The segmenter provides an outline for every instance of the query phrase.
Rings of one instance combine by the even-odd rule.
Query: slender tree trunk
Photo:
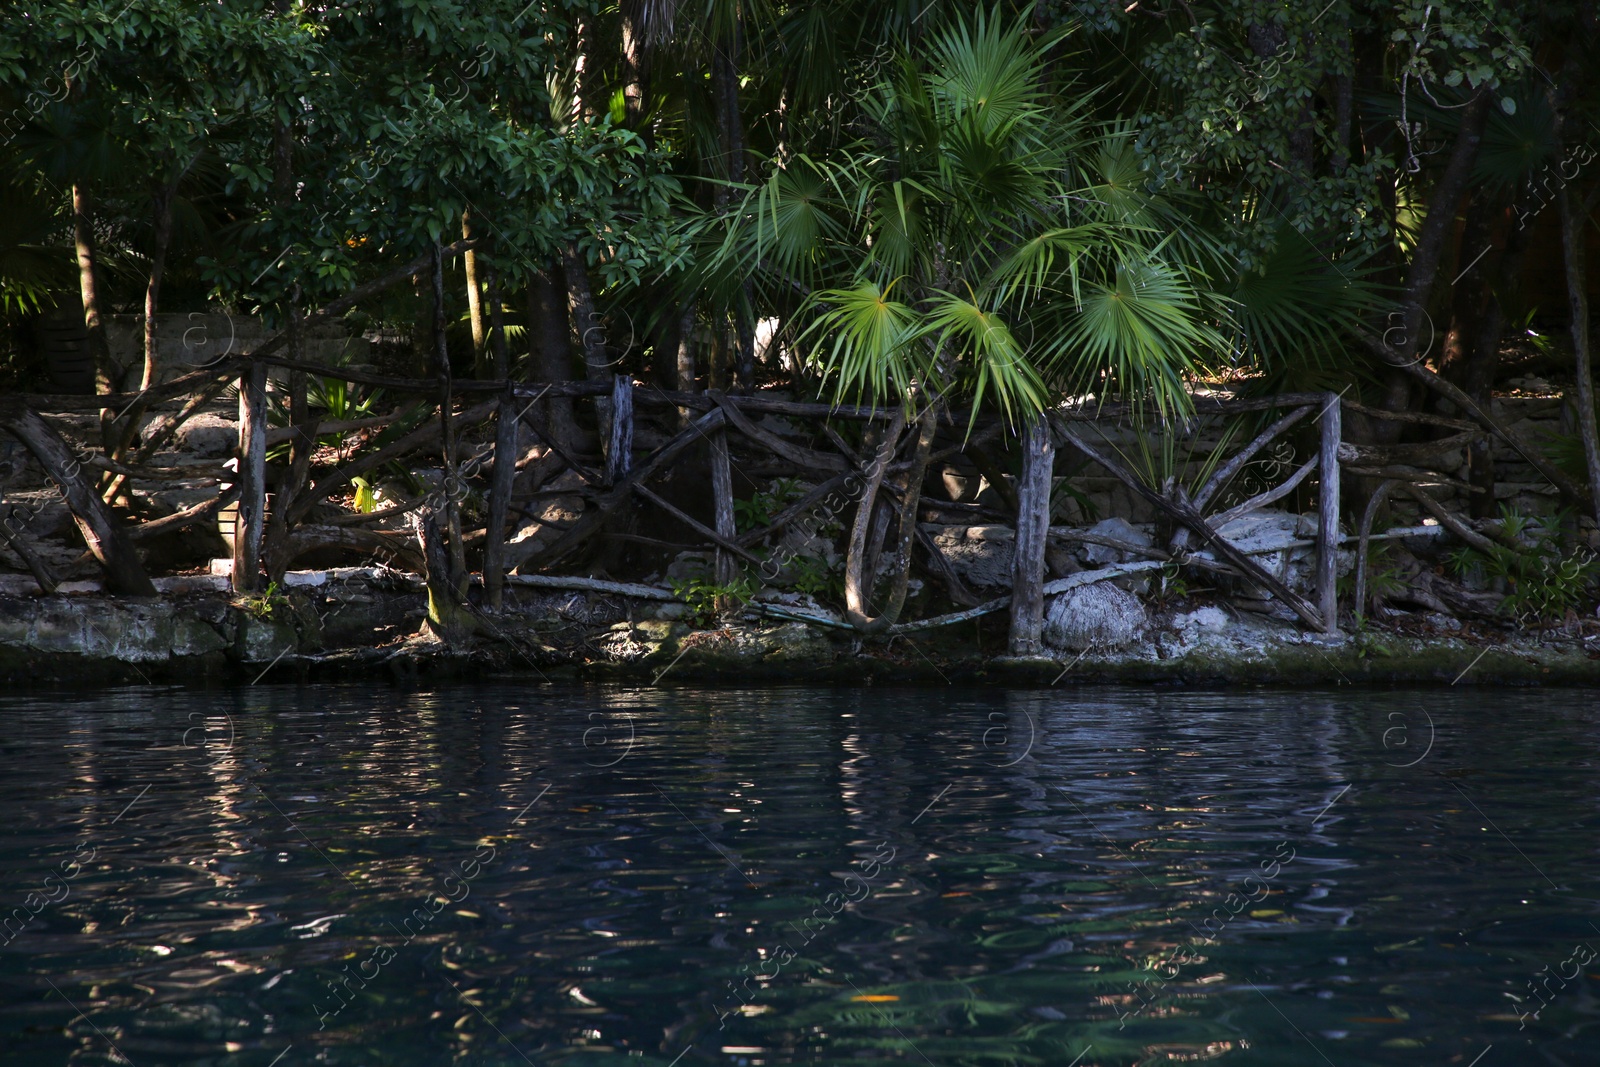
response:
[[[74,234],[81,299],[89,347],[96,371],[96,389],[101,394],[118,391],[120,368],[113,365],[100,306],[97,261],[94,242],[92,209],[90,195],[86,185],[80,182],[72,186]],[[113,442],[115,411],[105,408],[100,414],[102,444],[109,448]]]
[[[234,537],[232,588],[237,593],[254,592],[260,588],[265,502],[265,443],[267,416],[265,392],[267,365],[253,361],[240,381],[239,398],[240,412],[238,458],[238,482],[240,490]]]
[[[154,222],[153,241],[144,304],[143,353],[144,362],[140,390],[150,389],[155,383],[159,372],[159,359],[157,350],[159,297],[173,226],[173,213],[177,182],[177,178],[154,195]]]
[[[478,256],[476,250],[468,250],[463,258],[467,287],[467,295],[471,326],[475,375],[480,378],[487,376],[489,354],[486,349],[486,336]],[[462,214],[462,237],[469,240],[475,236],[470,207]]]
[[[1013,557],[1010,615],[1010,653],[1016,657],[1040,654],[1044,612],[1043,582],[1046,570],[1045,550],[1048,535],[1054,456],[1054,445],[1046,416],[1039,415],[1027,424],[1022,443],[1023,462],[1019,490],[1019,508]]]
[[[676,389],[682,392],[696,392],[696,369],[694,347],[695,317],[694,305],[691,303],[685,310],[681,319],[676,357]],[[694,416],[689,408],[678,408],[680,426],[687,426]]]
[[[852,528],[846,563],[845,587],[847,620],[859,631],[870,634],[884,631],[898,620],[908,591],[912,544],[916,533],[916,515],[921,489],[939,418],[941,402],[934,398],[925,407],[918,419],[919,431],[903,486],[897,519],[895,569],[883,609],[876,618],[867,616],[867,594],[870,588],[862,577],[868,529],[886,468],[906,425],[904,410],[898,410],[868,472],[868,479]],[[865,581],[870,584],[873,576],[867,574]]]
[[[15,399],[0,398],[0,427],[14,436],[31,452],[46,472],[60,487],[68,507],[89,549],[103,569],[108,590],[117,594],[133,596],[155,596],[156,592],[132,543],[89,480],[83,476],[82,466],[58,432],[36,413]]]
[[[731,467],[726,430],[720,427],[711,435],[711,467],[714,508],[714,523],[717,534],[730,541],[737,535],[733,498]],[[715,580],[718,585],[726,586],[732,584],[738,576],[738,561],[734,555],[719,547],[715,557]],[[718,604],[719,610],[726,610],[727,604]]]
[[[491,261],[487,274],[494,376],[507,382],[496,416],[496,436],[483,565],[484,592],[490,611],[499,612],[503,606],[505,528],[509,516],[519,448],[518,405],[510,384],[510,364],[506,343],[497,269]]]
[[[1570,328],[1575,360],[1577,426],[1584,453],[1592,514],[1600,525],[1600,433],[1596,424],[1596,406],[1590,345],[1589,314],[1586,274],[1586,217],[1574,205],[1570,184],[1563,184],[1557,194],[1561,226],[1571,324]]]
[[[277,491],[276,506],[268,517],[264,551],[268,581],[281,581],[292,560],[293,537],[290,528],[290,514],[296,510],[295,503],[308,485],[311,459],[316,449],[316,420],[310,414],[305,371],[290,371],[288,382],[290,422],[295,434],[291,438],[289,468]],[[303,331],[298,307],[300,288],[297,284],[290,295],[287,328],[289,335],[288,347],[291,359],[303,360]]]
[[[442,250],[436,242],[433,252],[433,330],[435,373],[439,383],[443,492],[442,509],[448,536],[448,569],[446,577],[448,587],[457,604],[466,605],[469,579],[466,565],[460,513],[460,498],[465,489],[459,481],[455,432],[452,415],[452,370],[449,359],[446,332],[446,309]]]

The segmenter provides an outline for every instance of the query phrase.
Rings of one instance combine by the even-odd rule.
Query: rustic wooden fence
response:
[[[59,485],[111,592],[148,596],[153,590],[133,543],[214,517],[236,503],[232,582],[238,593],[254,592],[310,550],[333,547],[383,554],[421,570],[440,604],[467,605],[466,542],[481,537],[484,607],[498,612],[508,569],[555,569],[635,502],[644,501],[676,519],[715,553],[717,579],[730,583],[741,564],[762,565],[755,548],[848,486],[868,486],[861,508],[920,494],[920,484],[895,484],[961,452],[995,471],[985,448],[1013,430],[992,418],[969,428],[967,412],[928,409],[909,421],[904,410],[661,389],[615,373],[580,381],[529,383],[511,377],[502,323],[492,323],[494,380],[453,380],[443,334],[442,261],[466,242],[426,257],[295,323],[256,349],[135,394],[0,398],[0,425],[27,446]],[[1310,393],[1250,399],[1197,398],[1194,412],[1201,418],[1273,417],[1196,488],[1147,484],[1089,430],[1136,414],[1123,404],[1063,405],[1019,429],[1022,473],[1013,493],[1016,543],[1010,595],[978,603],[923,531],[914,509],[902,543],[921,547],[929,574],[944,583],[961,612],[889,626],[889,632],[916,631],[1010,608],[1014,651],[1036,652],[1044,598],[1088,579],[1044,581],[1054,457],[1058,448],[1073,447],[1166,517],[1179,532],[1167,546],[1146,550],[1147,564],[1194,566],[1241,576],[1272,593],[1314,631],[1338,628],[1337,561],[1342,473],[1372,480],[1375,500],[1398,487],[1465,539],[1476,535],[1426,492],[1426,485],[1470,486],[1424,465],[1460,442],[1485,435],[1484,422],[1371,410],[1334,394]],[[388,285],[431,268],[435,286],[434,378],[402,378],[297,359],[296,333]],[[185,421],[231,385],[237,385],[240,411],[237,471],[217,497],[156,520],[125,527],[106,504],[134,483],[153,485],[174,473],[151,464]],[[1307,599],[1218,532],[1231,518],[1276,503],[1302,486],[1315,489],[1318,506],[1314,594]],[[305,399],[307,374],[373,387],[428,404],[429,418],[392,442],[318,467],[312,463],[318,440],[329,433],[382,425],[392,416],[323,423]],[[527,427],[547,458],[545,484],[564,471],[577,475],[577,488],[535,489],[535,495],[581,497],[583,512],[531,557],[511,556],[505,538],[511,515],[521,427]],[[729,435],[813,482],[812,488],[758,529],[738,532]],[[315,508],[392,460],[435,456],[443,471],[442,490],[376,510],[314,521]],[[1280,482],[1231,507],[1218,507],[1219,495],[1266,448],[1308,418],[1317,423],[1317,452]],[[137,443],[102,456],[78,457],[39,412],[111,412],[126,421],[177,403],[145,425]],[[697,519],[651,486],[652,478],[701,440],[708,444],[713,514]],[[1346,412],[1452,428],[1454,436],[1418,445],[1356,446],[1342,440]],[[602,452],[599,463],[564,448],[548,421],[556,401],[592,404]],[[462,530],[461,487],[487,479],[488,518],[479,530]],[[291,426],[268,427],[267,383],[270,368],[286,376]],[[289,463],[268,512],[266,449],[289,442]],[[880,444],[875,450],[852,448],[834,427],[840,419],[866,421]],[[635,447],[641,415],[677,430],[652,449]],[[757,424],[764,414],[802,420],[809,432],[793,434]],[[918,440],[918,422],[958,438],[941,449]],[[382,531],[370,527],[397,514],[409,517],[410,532]],[[895,521],[874,524],[870,552],[876,556]],[[1367,507],[1357,534],[1363,562],[1374,508]],[[461,442],[472,435],[490,442],[464,461]],[[41,587],[50,588],[55,577],[29,562]],[[955,506],[926,500],[935,511]]]

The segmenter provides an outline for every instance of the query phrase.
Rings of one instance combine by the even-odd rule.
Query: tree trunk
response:
[[[737,536],[733,496],[731,468],[726,429],[719,427],[711,436],[711,469],[714,506],[714,526],[719,536],[730,541]],[[716,553],[714,578],[718,585],[730,585],[738,578],[738,566],[735,555],[719,547]]]
[[[1592,514],[1600,521],[1600,436],[1596,424],[1596,407],[1590,346],[1589,315],[1586,275],[1586,217],[1574,207],[1571,186],[1563,183],[1557,194],[1560,219],[1575,362],[1577,425],[1584,453]]]
[[[883,610],[875,618],[866,615],[869,587],[863,588],[863,568],[868,531],[883,477],[907,421],[903,409],[898,409],[868,472],[868,479],[853,525],[846,563],[845,587],[847,620],[859,631],[871,634],[884,632],[899,619],[908,589],[912,545],[916,534],[916,520],[922,485],[938,422],[942,402],[934,398],[919,416],[919,432],[905,480],[897,518],[895,570]]]
[[[631,466],[634,426],[632,378],[625,374],[616,374],[613,380],[611,431],[606,451],[606,484],[610,486],[618,483],[629,473]]]
[[[584,361],[585,378],[592,381],[603,380],[611,371],[612,360],[608,357],[606,332],[595,312],[593,296],[587,266],[575,246],[568,246],[563,263],[568,285],[569,307]],[[610,434],[610,401],[607,396],[595,399],[598,435],[603,449],[608,446]]]
[[[695,313],[692,302],[685,310],[682,317],[676,357],[676,387],[679,392],[692,393],[696,391],[696,369],[694,347]],[[680,426],[687,426],[694,416],[689,408],[678,408]]]
[[[16,399],[0,398],[0,425],[28,449],[60,489],[88,548],[104,571],[107,590],[117,594],[135,596],[155,596],[156,592],[134,547],[89,480],[83,476],[82,465],[56,430],[36,413]]]
[[[469,250],[464,255],[464,269],[467,285],[467,294],[473,347],[475,376],[479,378],[486,377],[489,357],[486,346],[486,335],[477,251]],[[462,237],[469,240],[475,236],[470,207],[462,214]]]
[[[1319,472],[1317,553],[1319,610],[1325,633],[1337,634],[1338,622],[1336,586],[1338,549],[1340,542],[1339,524],[1340,504],[1340,467],[1338,455],[1342,436],[1342,412],[1339,394],[1329,393],[1321,414],[1318,468]]]
[[[116,392],[119,387],[120,368],[113,364],[100,308],[97,262],[94,243],[92,210],[88,189],[83,183],[75,183],[72,188],[74,233],[82,305],[90,352],[95,365],[97,393]],[[102,444],[110,448],[114,433],[115,412],[106,408],[100,414]]]
[[[442,250],[436,242],[433,251],[433,350],[435,370],[439,385],[439,400],[443,481],[442,490],[442,508],[448,536],[448,585],[458,604],[466,604],[468,580],[460,515],[460,497],[462,492],[457,469],[455,432],[452,421],[452,371],[449,359],[446,334],[444,273]]]
[[[240,495],[234,534],[232,587],[237,594],[259,590],[262,555],[263,522],[265,506],[265,466],[267,415],[265,392],[266,364],[257,362],[251,364],[240,382],[239,397],[240,413],[238,454],[237,458]]]
[[[1433,335],[1427,323],[1426,307],[1434,290],[1447,241],[1453,231],[1459,203],[1466,192],[1478,154],[1492,96],[1487,86],[1480,87],[1465,105],[1453,150],[1428,202],[1428,211],[1420,228],[1406,280],[1402,303],[1396,314],[1399,328],[1385,330],[1386,359],[1393,367],[1403,367],[1426,358],[1427,350],[1419,351],[1422,339]],[[1395,374],[1382,404],[1386,410],[1397,411],[1407,409],[1411,393],[1410,383]],[[1379,444],[1399,441],[1400,423],[1388,421],[1374,429]]]
[[[424,558],[427,593],[427,625],[434,635],[447,644],[458,645],[469,639],[478,629],[477,621],[466,606],[451,575],[454,565],[442,526],[445,521],[434,507],[424,505],[413,512],[413,523]]]
[[[1046,418],[1041,414],[1027,424],[1022,444],[1023,462],[1019,488],[1019,508],[1013,557],[1010,614],[1010,653],[1015,656],[1032,656],[1040,653],[1044,611],[1042,587],[1046,570],[1045,552],[1048,533],[1054,454],[1054,444]]]
[[[555,275],[559,268],[553,266],[533,276],[529,291],[529,325],[530,353],[537,381],[548,383],[565,382],[572,377],[572,358],[570,344],[570,323],[567,302],[561,295],[562,285],[558,285]],[[579,451],[579,436],[571,397],[556,397],[543,400],[549,432],[556,447],[570,455]]]
[[[154,224],[152,248],[144,304],[143,353],[144,363],[140,389],[145,390],[153,386],[159,373],[157,345],[159,296],[173,227],[173,202],[176,197],[177,185],[182,176],[182,172],[154,195]],[[131,440],[132,433],[126,431],[125,436]]]
[[[486,600],[491,611],[501,612],[505,572],[504,559],[504,536],[510,509],[519,449],[518,403],[511,388],[509,358],[506,343],[497,269],[491,262],[487,274],[494,376],[508,383],[496,414],[496,435],[483,564],[483,581]]]
[[[288,382],[291,430],[289,470],[278,490],[275,508],[268,518],[264,540],[266,569],[269,582],[280,582],[292,561],[291,548],[290,514],[298,497],[305,491],[309,481],[310,463],[316,448],[317,420],[310,415],[307,393],[307,376],[304,371],[292,370]],[[291,359],[303,359],[303,332],[297,305],[300,292],[298,284],[291,295],[288,312],[289,350]]]

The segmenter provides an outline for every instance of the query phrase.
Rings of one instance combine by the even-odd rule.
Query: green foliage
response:
[[[809,556],[797,556],[787,561],[786,568],[791,577],[789,584],[794,591],[836,604],[842,604],[845,599],[845,584],[842,564],[830,565],[826,559]]]
[[[801,346],[840,400],[909,400],[916,389],[970,400],[1018,421],[1041,409],[1052,388],[1149,397],[1162,414],[1184,406],[1183,376],[1207,353],[1225,347],[1208,319],[1219,308],[1185,241],[1167,239],[1174,214],[1122,181],[1117,161],[1127,159],[1128,131],[1100,130],[1086,120],[1082,103],[1053,93],[1046,58],[1056,38],[981,12],[953,19],[908,51],[858,98],[864,137],[824,154],[774,158],[734,211],[702,216],[693,225],[707,252],[689,284],[731,289],[751,278],[775,300],[798,285],[810,291],[794,314]]]
[[[1592,598],[1594,586],[1600,578],[1600,563],[1589,550],[1564,553],[1559,542],[1560,516],[1542,520],[1525,516],[1510,508],[1502,508],[1500,526],[1503,536],[1519,544],[1517,548],[1495,543],[1482,550],[1464,546],[1451,554],[1450,566],[1457,574],[1504,583],[1508,590],[1500,608],[1524,627],[1559,620]]]
[[[233,605],[258,619],[269,620],[277,619],[293,608],[289,599],[276,582],[272,582],[259,594],[241,594],[232,601]]]
[[[703,577],[694,577],[687,579],[670,579],[669,583],[674,593],[687,606],[692,622],[701,627],[713,625],[721,615],[720,606],[725,602],[737,607],[749,602],[759,590],[759,584],[747,574],[742,574],[732,582],[724,585]]]
[[[797,479],[781,478],[774,481],[767,490],[757,492],[748,500],[735,500],[733,504],[737,530],[741,533],[762,528],[770,524],[772,520],[785,506],[804,495],[805,491]]]

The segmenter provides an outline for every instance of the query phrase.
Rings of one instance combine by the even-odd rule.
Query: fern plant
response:
[[[1456,574],[1503,583],[1507,590],[1500,608],[1523,627],[1560,619],[1590,600],[1600,572],[1600,563],[1590,551],[1563,552],[1557,535],[1560,525],[1560,515],[1541,520],[1523,515],[1514,509],[1502,507],[1501,530],[1507,538],[1522,547],[1493,543],[1481,550],[1466,545],[1452,553],[1449,563]]]

